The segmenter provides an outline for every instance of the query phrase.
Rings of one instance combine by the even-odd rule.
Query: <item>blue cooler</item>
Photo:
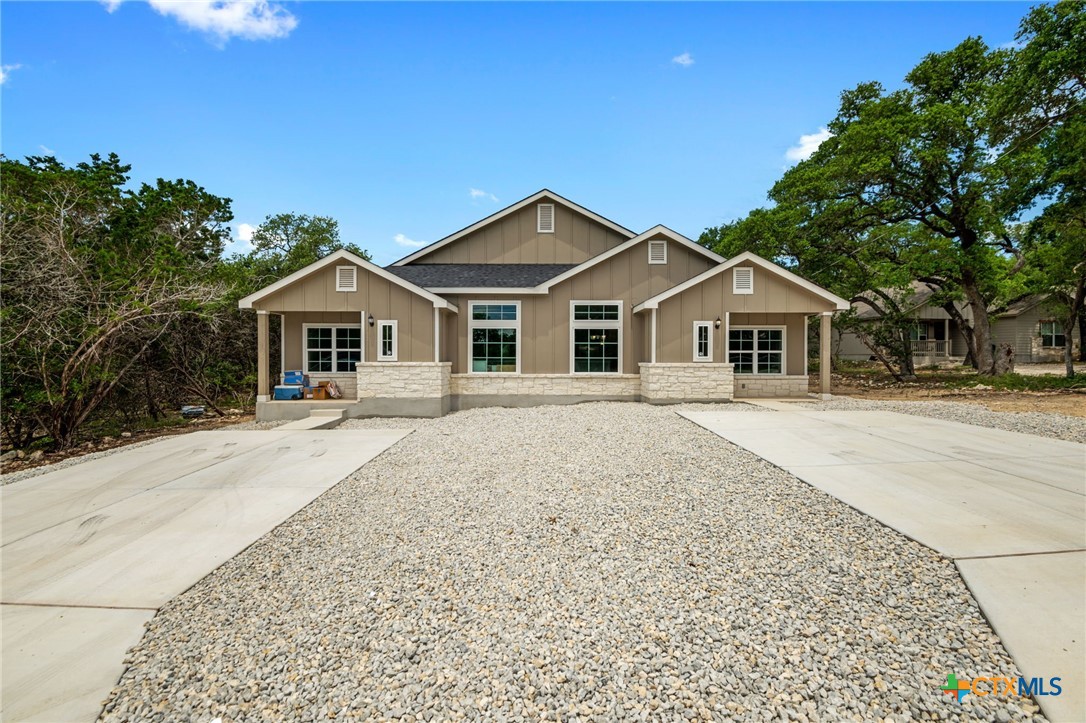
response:
[[[306,387],[310,387],[309,376],[301,370],[289,370],[284,372],[283,379],[283,385],[298,385]]]
[[[277,385],[274,389],[273,400],[298,400],[303,398],[303,392],[304,388],[300,385]]]

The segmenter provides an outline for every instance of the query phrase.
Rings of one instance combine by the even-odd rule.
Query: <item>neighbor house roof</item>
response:
[[[543,198],[551,199],[587,217],[628,238],[635,236],[634,232],[547,189],[542,190],[463,229],[432,243],[393,263],[392,266],[404,266],[481,228],[522,209]]]
[[[827,300],[834,304],[839,311],[849,309],[849,303],[840,297],[765,259],[751,252],[743,252],[704,272],[655,296],[633,307],[634,312],[658,308],[660,302],[689,289],[716,275],[741,263],[748,262],[767,270],[817,296]]]
[[[575,267],[575,264],[415,264],[403,266],[389,266],[385,270],[422,287],[433,289],[480,288],[524,288],[536,286]]]
[[[345,261],[355,264],[363,269],[402,287],[432,302],[435,308],[445,308],[457,314],[458,308],[446,300],[407,280],[399,277],[349,251],[341,249],[301,269],[258,291],[239,300],[238,304],[239,308],[252,308],[253,303],[273,294],[337,261]]]
[[[1048,298],[1048,294],[1034,294],[1022,297],[1008,304],[1007,308],[996,315],[999,317],[1016,317],[1043,302]]]
[[[901,306],[907,313],[919,308],[928,302],[934,293],[933,289],[926,283],[919,281],[912,281],[910,285],[908,295],[903,299]],[[856,318],[861,319],[873,319],[882,316],[869,305],[861,302],[855,302],[852,306],[857,309]],[[889,288],[884,288],[880,290],[888,295],[893,296],[900,290]]]

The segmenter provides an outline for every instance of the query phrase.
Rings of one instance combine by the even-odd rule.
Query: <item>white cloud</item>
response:
[[[474,200],[480,200],[478,199],[489,200],[494,202],[498,202],[498,198],[494,194],[475,188],[469,188],[469,196]]]
[[[298,24],[297,18],[280,4],[266,0],[148,0],[148,4],[161,15],[175,19],[185,27],[205,33],[224,43],[233,37],[249,40],[265,40],[286,37]],[[123,0],[100,0],[110,14],[118,9]]]
[[[56,156],[56,151],[40,143],[39,148],[45,155],[50,156]]]
[[[694,65],[695,61],[689,52],[685,52],[680,55],[673,57],[671,62],[685,68]]]
[[[12,71],[21,69],[21,64],[8,64],[0,66],[0,85],[5,84],[9,78]]]
[[[426,245],[426,242],[416,241],[406,237],[404,234],[400,233],[394,236],[394,241],[399,245],[412,248],[418,248]]]
[[[785,155],[788,160],[796,163],[806,160],[812,156],[822,143],[833,135],[827,128],[822,127],[817,133],[801,135],[798,144],[790,148],[786,151]]]
[[[247,223],[240,223],[237,228],[237,238],[241,241],[251,244],[251,243],[256,227]]]

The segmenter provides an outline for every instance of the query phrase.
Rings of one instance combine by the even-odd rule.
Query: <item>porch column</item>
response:
[[[949,358],[951,349],[949,325],[950,321],[948,317],[947,319],[944,319],[944,356]]]
[[[657,331],[657,308],[651,309],[650,350],[650,363],[656,364]]]
[[[269,316],[267,311],[257,309],[257,353],[258,375],[257,402],[270,400],[269,374],[270,354],[269,331]]]
[[[437,363],[441,361],[440,336],[440,309],[435,306],[433,310],[434,322],[433,345],[434,343],[434,362]]]
[[[823,312],[821,317],[820,334],[820,388],[822,400],[827,400],[831,398],[830,388],[831,384],[831,332],[832,312]]]

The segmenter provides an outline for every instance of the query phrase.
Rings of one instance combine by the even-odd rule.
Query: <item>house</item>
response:
[[[914,363],[918,365],[935,364],[945,362],[963,363],[968,353],[967,343],[958,323],[942,306],[930,303],[935,291],[926,284],[914,281],[900,302],[902,310],[915,319],[911,332]],[[834,352],[838,358],[852,360],[868,360],[872,358],[872,354],[855,333],[838,329],[834,333]],[[857,320],[875,320],[880,315],[866,303],[853,303],[852,308]],[[959,314],[967,321],[972,322],[972,311],[968,305],[960,302],[953,302]],[[894,290],[883,290],[892,294]]]
[[[1065,345],[1069,342],[1064,334],[1062,325],[1046,307],[1047,295],[1030,295],[1017,300],[995,316],[993,323],[993,339],[996,344],[1008,344],[1014,349],[1016,361],[1024,363],[1051,362],[1063,362]],[[1077,324],[1071,335],[1072,353],[1076,359],[1082,342]]]
[[[990,310],[994,344],[1008,344],[1015,352],[1015,360],[1019,363],[1062,362],[1066,341],[1060,323],[1045,309],[1045,295],[1030,295],[1011,303],[1002,311]],[[932,291],[926,284],[915,281],[903,306],[916,321],[911,331],[915,364],[930,364],[942,362],[963,362],[968,352],[967,344],[958,324],[942,306],[931,303]],[[835,330],[834,350],[840,359],[866,360],[871,358],[871,353],[854,332]],[[858,319],[874,319],[878,316],[867,304],[853,304]],[[972,312],[969,306],[960,302],[953,302],[962,317],[971,322]],[[1077,329],[1072,335],[1073,349],[1079,349],[1081,342]]]
[[[309,402],[277,402],[270,399],[269,315],[280,316],[282,335],[278,371],[303,368],[313,380],[335,379],[345,397],[335,403],[351,416],[380,415],[438,416],[452,410],[491,405],[520,406],[599,400],[624,400],[653,402],[718,401],[757,396],[805,396],[808,390],[807,319],[820,315],[822,338],[829,339],[831,313],[848,307],[843,299],[750,252],[727,260],[660,224],[639,234],[550,191],[545,189],[382,268],[341,250],[239,301],[239,307],[256,310],[258,330],[258,418],[290,419],[308,414]],[[821,390],[830,389],[826,362]]]

